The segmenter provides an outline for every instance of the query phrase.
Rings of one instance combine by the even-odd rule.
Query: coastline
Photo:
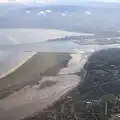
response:
[[[64,94],[56,101],[52,104],[50,105],[52,106],[47,106],[49,107],[45,108],[41,111],[37,111],[31,116],[26,117],[22,119],[19,120],[32,120],[33,117],[35,120],[39,119],[38,120],[42,119],[41,118],[41,112],[44,111],[50,111],[56,108],[56,104],[57,105],[63,104],[61,103],[63,102],[65,97],[70,96],[71,96],[72,93],[76,92],[76,90],[78,90],[82,82],[82,80],[83,82],[86,76],[86,72],[84,68],[84,67],[80,70],[81,71],[76,74],[79,76],[80,76],[80,78],[81,82],[80,80],[78,84],[77,84],[69,90]],[[77,73],[75,73],[73,73],[75,74]]]
[[[54,102],[52,103],[54,104],[49,105],[45,108],[43,110],[39,110],[37,111],[32,115],[31,116],[32,118],[34,115],[34,119],[37,113],[37,117],[41,112],[41,111],[48,110],[49,112],[49,108],[53,107],[51,108],[55,107],[56,103],[60,103],[60,102],[64,100],[62,99],[66,96],[68,96],[72,93],[71,92],[77,91],[75,90],[78,89],[80,84],[81,84],[82,80],[83,82],[86,76],[86,72],[83,67],[80,71],[80,72],[75,73],[77,72],[71,73],[73,72],[69,71],[71,76],[72,75],[78,76],[79,80],[74,86],[71,86],[71,88],[63,94],[61,95],[59,99],[58,99]],[[22,119],[20,120],[25,120],[23,119],[27,120],[31,120],[30,117],[30,116]],[[62,73],[63,73],[64,70],[68,70],[65,68],[63,68],[63,72],[61,69]],[[61,75],[65,75],[64,74],[60,74],[60,72],[57,74]],[[66,67],[69,68],[69,67],[70,66]],[[66,73],[68,74],[67,71]],[[63,91],[65,90],[64,88]],[[87,59],[86,60],[87,62]],[[70,64],[70,61],[69,62]],[[75,77],[74,78],[75,80]]]
[[[38,53],[35,55],[26,62],[21,66],[17,69],[6,76],[0,79],[0,99],[2,99],[8,96],[13,93],[18,91],[22,88],[23,88],[27,85],[32,85],[37,84],[41,77],[49,75],[56,76],[57,73],[62,67],[67,66],[67,62],[71,57],[67,54],[61,54],[63,53],[58,54],[50,53]],[[59,58],[62,57],[62,59]],[[16,80],[17,78],[17,82]],[[47,59],[48,58],[50,59]]]
[[[14,72],[15,70],[19,69],[22,65],[24,65],[29,59],[32,58],[34,55],[37,54],[36,52],[30,52],[29,54],[28,52],[25,52],[25,54],[27,54],[26,56],[23,55],[24,57],[18,60],[18,63],[14,66],[14,68],[9,69],[8,71],[3,71],[4,72],[4,74],[3,73],[0,73],[0,79],[4,78],[4,77],[8,76],[9,74],[12,74],[12,72]],[[24,53],[23,53],[24,54]]]
[[[53,79],[59,79],[61,80],[57,74],[61,68],[66,67],[68,62],[71,58],[69,54],[67,53],[60,53],[56,54],[56,53],[47,54],[42,53],[40,57],[38,52],[37,56],[35,56],[29,60],[28,59],[27,65],[21,66],[19,70],[15,71],[15,74],[14,72],[9,76],[9,75],[5,78],[0,81],[2,85],[4,83],[7,89],[1,89],[0,91],[0,95],[4,94],[7,94],[7,96],[5,95],[5,96],[3,95],[2,99],[0,101],[0,118],[4,120],[4,119],[7,120],[11,117],[9,115],[14,113],[21,113],[17,111],[17,109],[21,111],[22,107],[21,109],[22,105],[24,107],[24,104],[19,106],[18,105],[19,103],[17,102],[21,99],[27,97],[27,92],[33,91],[40,92],[37,94],[42,94],[44,93],[44,89],[40,91],[34,87],[36,86],[40,83],[38,82],[44,79],[51,79],[51,76],[53,76],[52,80]],[[31,80],[31,83],[29,79],[28,79],[29,81],[22,85],[19,84],[8,88],[7,87],[6,79],[8,83],[9,82],[11,77],[10,76],[14,76],[15,77],[13,78],[19,78],[18,75],[16,73],[22,71],[22,75],[24,73],[23,68],[30,65],[31,63],[31,60],[35,62],[32,63],[33,64],[32,69],[32,73],[35,69],[36,70],[39,71],[37,73],[39,75],[35,75],[34,73],[33,79],[35,76],[35,79]],[[22,115],[18,115],[14,114],[13,117],[15,120],[21,116]],[[27,70],[30,70],[28,73],[28,77],[31,74],[31,69],[30,68]],[[42,60],[41,63],[40,67],[38,67],[39,62],[40,63],[40,59]],[[63,83],[61,83],[59,81],[58,87],[60,83],[61,85],[62,86],[64,86]],[[45,92],[49,92],[49,87],[48,86],[48,91],[46,89]],[[19,100],[15,102],[13,102],[13,101],[14,99]],[[63,76],[62,80],[64,77],[67,78],[67,76]],[[34,61],[36,59],[38,62]],[[37,70],[40,69],[42,70],[40,71]],[[42,73],[40,77],[40,72]],[[41,64],[45,63],[44,64],[44,65]],[[36,72],[36,71],[34,72],[35,74]],[[31,94],[34,95],[34,94],[35,93]],[[25,103],[26,105],[28,104],[26,103]],[[52,72],[53,69],[53,74]],[[15,75],[17,75],[16,77],[15,76]],[[26,76],[21,76],[24,77]],[[10,112],[13,111],[14,111],[14,112]],[[7,78],[8,76],[8,80]],[[11,90],[11,94],[10,92]],[[64,94],[63,92],[62,94]],[[4,100],[3,98],[4,96]],[[23,109],[24,112],[24,108]],[[13,110],[15,109],[15,111]],[[12,118],[10,119],[12,120]],[[36,68],[37,67],[39,68]],[[18,82],[18,79],[17,80]],[[2,86],[3,88],[3,85]],[[40,98],[39,99],[40,101]],[[29,101],[28,102],[29,104]]]
[[[57,53],[50,54],[50,53],[46,55],[43,52],[42,55],[42,62],[40,62],[40,59],[37,59],[38,62],[34,62],[33,66],[30,68],[27,69],[33,73],[33,70],[35,74],[36,72],[36,67],[37,69],[42,69],[41,73],[43,73],[42,77],[43,78],[40,77],[40,71],[36,73],[39,75],[36,77],[37,79],[36,81],[32,80],[32,84],[27,84],[26,86],[10,95],[1,100],[0,101],[0,119],[6,120],[10,119],[13,120],[20,119],[24,118],[28,116],[35,115],[33,114],[37,112],[35,111],[41,111],[49,107],[55,103],[57,101],[61,99],[61,97],[67,94],[71,91],[75,89],[79,85],[81,81],[81,77],[79,72],[83,67],[87,60],[87,56],[88,58],[89,54],[87,54],[79,52],[76,52],[76,54],[70,54],[60,53],[56,56],[55,54]],[[41,84],[46,82],[47,81],[51,82],[56,82],[56,84],[54,84],[51,86],[46,87],[42,89],[39,89],[41,85]],[[57,72],[56,70],[53,70],[54,75],[50,74],[45,74],[44,72],[47,71],[47,69],[49,73],[50,69],[52,72],[52,67],[55,68],[56,69],[57,67]],[[41,67],[38,67],[38,63],[39,65],[40,63],[45,65],[44,71]],[[22,74],[24,73],[23,68],[26,66],[24,65],[25,66],[21,67]],[[63,60],[65,63],[62,67],[61,64],[63,64]],[[24,83],[25,81],[27,79],[24,79]],[[30,66],[30,63],[27,65]],[[26,75],[24,76],[23,74],[23,77],[27,76]],[[31,76],[28,75],[30,78]],[[65,61],[68,60],[68,62]],[[55,66],[58,65],[58,67]],[[28,71],[29,75],[31,72],[29,73]],[[17,78],[19,78],[18,75]],[[5,82],[4,79],[3,82]],[[29,81],[28,81],[29,83],[31,82]],[[61,67],[63,68],[58,68]],[[51,65],[52,62],[52,66]]]

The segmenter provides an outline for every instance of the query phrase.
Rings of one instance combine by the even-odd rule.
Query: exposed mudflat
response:
[[[60,97],[76,86],[77,86],[80,81],[80,77],[73,73],[79,72],[79,67],[76,65],[80,65],[79,61],[80,61],[84,64],[85,61],[81,59],[83,55],[78,55],[67,53],[39,53],[35,50],[34,52],[22,50],[24,51],[19,50],[9,50],[1,51],[0,54],[0,68],[1,66],[0,75],[0,119],[5,120],[17,120],[21,118],[26,117],[30,115],[35,113],[37,110],[41,110],[50,106],[56,101],[60,99]],[[1,45],[11,45],[18,44],[18,49],[20,43],[26,43],[22,46],[24,47],[29,43],[33,43],[39,46],[34,48],[41,48],[48,49],[47,51],[49,51],[49,45],[45,47],[37,43],[35,42],[44,42],[44,41],[62,37],[74,35],[77,36],[84,35],[80,33],[79,33],[54,30],[48,29],[50,30],[44,29],[18,29],[20,30],[14,29],[10,30],[4,29],[0,29],[0,37],[4,38],[4,41],[1,42]],[[68,42],[63,45],[68,45],[69,43]],[[72,45],[70,42],[70,46],[72,47]],[[60,50],[58,45],[58,47],[54,48],[58,48]],[[67,50],[68,51],[65,47],[63,48]],[[34,44],[29,44],[32,45]],[[56,43],[55,46],[57,45]]]
[[[67,66],[67,62],[70,58],[69,54],[63,54],[57,53],[59,54],[49,53],[36,53],[36,54],[21,66],[19,68],[8,75],[0,79],[0,97],[1,99],[12,93],[16,90],[18,90],[26,85],[31,84],[36,84],[41,78],[44,74],[44,76],[49,75],[56,75],[56,74],[60,69],[61,68],[65,66],[65,63]]]
[[[0,119],[4,120],[8,120],[9,119],[14,120],[18,119],[34,114],[37,110],[41,110],[51,105],[56,101],[60,99],[60,97],[76,86],[77,86],[80,80],[80,77],[76,75],[70,73],[66,71],[64,75],[61,71],[64,71],[59,69],[69,66],[68,62],[70,59],[75,62],[72,58],[75,59],[67,53],[37,53],[25,63],[23,65],[13,72],[5,77],[1,78],[0,83],[1,81],[0,88],[0,96],[1,100],[0,101]],[[40,87],[46,84],[46,87]],[[48,83],[53,83],[49,85]],[[78,64],[78,62],[75,63]]]

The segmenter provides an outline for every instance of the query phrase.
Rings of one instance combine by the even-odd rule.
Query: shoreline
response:
[[[33,85],[38,83],[39,79],[43,79],[41,78],[45,76],[51,76],[49,75],[55,76],[57,75],[57,71],[58,73],[62,67],[63,68],[67,66],[68,62],[71,58],[70,56],[66,54],[66,60],[60,61],[59,59],[59,62],[57,61],[57,65],[55,62],[53,65],[49,65],[52,66],[48,68],[44,71],[43,69],[44,72],[40,72],[40,74],[34,77],[31,78],[35,79],[37,80],[31,80],[23,84],[19,85],[12,85],[11,87],[7,86],[7,88],[1,89],[0,92],[0,99],[6,98],[8,96],[13,93],[18,91],[22,88],[23,88],[27,85]],[[8,80],[6,81],[8,81],[7,83],[9,83],[9,78],[11,78],[13,76],[17,77],[15,78],[19,77],[14,75],[18,74],[17,73],[16,71],[20,72],[21,71],[28,66],[27,65],[27,64],[30,65],[29,62],[31,63],[33,61],[39,57],[39,53],[35,53],[37,54],[33,56],[21,66],[17,69],[6,76],[2,78],[0,78],[0,84],[2,81],[2,83],[4,82],[6,84],[4,81]],[[57,59],[57,57],[55,57],[56,61]],[[42,53],[40,54],[45,54],[43,53]],[[60,57],[62,55],[61,53]]]
[[[83,67],[80,72],[75,73],[71,73],[75,75],[77,74],[77,76],[81,77],[78,79],[82,80],[78,82],[74,87],[69,90],[67,90],[69,91],[64,94],[56,101],[52,104],[50,105],[52,106],[49,106],[43,109],[42,111],[36,111],[32,116],[29,116],[22,119],[20,120],[33,120],[29,118],[31,118],[31,117],[35,118],[36,116],[40,116],[38,115],[42,113],[40,112],[44,111],[49,110],[47,111],[51,110],[52,107],[54,110],[56,103],[60,104],[61,102],[62,100],[63,102],[63,98],[66,96],[68,96],[72,93],[71,92],[77,91],[75,90],[80,88],[79,87],[82,81],[84,81],[84,80],[86,76],[86,71],[82,69],[84,69],[84,67]],[[40,120],[40,117],[39,118]],[[36,119],[36,120],[37,120],[38,119]]]
[[[37,92],[36,90],[38,90],[34,88],[35,85],[38,84],[39,80],[41,81],[42,79],[47,79],[47,76],[48,76],[48,79],[50,76],[54,76],[53,79],[57,79],[57,74],[60,71],[61,68],[67,67],[68,62],[71,58],[70,55],[68,53],[65,54],[65,53],[58,53],[58,54],[54,53],[53,54],[47,54],[46,53],[44,54],[43,52],[40,58],[41,59],[42,56],[42,61],[41,62],[43,61],[44,62],[44,65],[42,65],[42,63],[41,63],[42,66],[39,68],[42,69],[41,73],[43,73],[43,74],[41,74],[41,76],[40,76],[40,74],[38,75],[38,77],[41,77],[41,79],[38,78],[38,80],[35,81],[31,81],[32,83],[30,83],[30,81],[28,81],[28,83],[26,83],[26,85],[25,85],[26,87],[24,88],[23,86],[20,86],[20,89],[18,90],[18,92],[15,90],[9,87],[10,90],[4,91],[4,88],[3,91],[0,91],[2,93],[4,91],[4,92],[7,92],[8,91],[8,92],[10,92],[10,90],[14,91],[14,92],[11,92],[15,94],[10,94],[10,93],[8,93],[10,95],[4,96],[4,99],[2,99],[0,100],[0,113],[1,113],[0,117],[2,119],[8,120],[8,118],[10,118],[10,116],[9,116],[10,114],[13,114],[14,112],[17,112],[17,110],[14,111],[14,109],[19,109],[19,108],[22,109],[22,108],[21,108],[22,106],[20,107],[20,106],[17,108],[17,106],[16,107],[14,107],[15,106],[15,104],[17,105],[18,103],[17,101],[15,103],[12,103],[12,101],[11,100],[17,97],[16,95],[18,94],[18,96],[21,96],[22,97],[21,95],[23,94],[24,95],[24,94],[28,94],[24,92],[27,92],[26,90],[27,90],[27,86],[30,86],[28,87],[28,93],[30,89],[32,90],[33,89],[33,91],[35,90]],[[12,107],[12,110],[11,110],[11,108],[9,108],[9,104]],[[40,63],[39,59],[37,58],[38,59],[38,63]],[[12,111],[13,110],[14,112],[11,113],[10,111]],[[45,58],[50,58],[45,60]],[[35,63],[37,66],[36,67],[38,66],[36,62]],[[10,78],[10,76],[7,76],[8,78]],[[21,66],[21,68],[25,68]],[[5,82],[4,80],[2,80],[3,82]],[[21,115],[20,116],[19,115],[17,117],[20,117]],[[14,118],[12,119],[11,117],[11,120],[13,120]],[[52,63],[50,63],[50,60]],[[44,70],[42,69],[44,67]],[[25,91],[22,93],[22,91]],[[21,95],[19,95],[19,92]],[[24,107],[24,104],[23,104],[23,107]],[[4,108],[4,111],[2,110]],[[43,89],[42,91],[45,90]],[[52,69],[54,70],[52,71]],[[43,70],[44,72],[42,72]],[[49,74],[49,72],[51,73]],[[65,77],[63,76],[63,78]],[[23,89],[21,89],[22,87]],[[39,57],[39,54],[38,57]],[[34,59],[31,59],[34,60]],[[29,65],[28,63],[30,62],[27,63]],[[3,93],[6,94],[6,93]],[[26,95],[24,96],[25,97]],[[24,66],[26,66],[24,65]],[[45,68],[47,68],[45,69]],[[52,72],[54,72],[52,73]],[[46,76],[46,78],[45,77]],[[67,76],[66,77],[67,78]],[[8,79],[8,80],[10,80]],[[64,86],[62,85],[62,86]],[[13,87],[15,87],[13,86]],[[18,87],[16,86],[16,87]],[[48,88],[49,89],[49,87]],[[7,109],[9,109],[7,110]],[[4,113],[2,114],[2,113]],[[16,120],[16,118],[15,119]],[[48,64],[48,65],[47,64]],[[44,66],[45,65],[45,66]],[[47,66],[46,66],[47,65]],[[34,66],[35,67],[35,66]],[[43,67],[42,66],[43,66]],[[33,67],[32,67],[33,68]],[[42,68],[41,67],[42,67]],[[50,71],[51,70],[51,71]],[[39,71],[40,72],[40,71]],[[35,76],[34,76],[35,77]],[[59,77],[59,76],[58,76]],[[1,81],[0,82],[1,82]],[[16,91],[16,92],[15,91]],[[47,91],[46,91],[47,92]],[[21,94],[22,93],[22,94]],[[40,94],[40,93],[39,94]],[[33,94],[34,95],[34,94]],[[16,96],[16,97],[15,97]],[[12,104],[11,104],[12,103]],[[13,105],[12,105],[13,104]],[[5,109],[6,109],[6,110]],[[7,115],[8,115],[8,116]],[[13,115],[14,116],[14,115]]]
[[[60,98],[68,93],[74,89],[78,86],[81,80],[81,76],[80,75],[79,76],[77,71],[81,69],[83,67],[87,60],[85,56],[89,54],[82,54],[78,52],[77,53],[73,55],[68,54],[64,54],[61,58],[61,53],[60,55],[59,53],[57,58],[55,57],[54,59],[58,61],[56,62],[52,59],[49,58],[49,60],[47,59],[46,63],[50,63],[47,61],[52,61],[53,64],[54,62],[53,66],[58,64],[58,63],[62,63],[59,61],[65,61],[65,64],[67,59],[69,62],[67,66],[61,68],[59,73],[57,70],[58,73],[54,76],[50,75],[45,75],[47,76],[41,78],[43,79],[39,81],[47,82],[45,81],[57,81],[57,84],[54,85],[47,88],[41,89],[39,89],[41,82],[38,82],[38,84],[31,85],[27,85],[26,87],[15,93],[2,100],[0,100],[0,107],[5,109],[0,111],[1,115],[0,116],[1,119],[8,120],[8,118],[12,120],[20,119],[29,116],[33,115],[35,112],[39,110],[40,111],[50,106],[55,102],[59,100],[60,100]],[[69,57],[64,57],[67,55],[68,56],[71,56],[69,61],[68,58]],[[43,61],[45,62],[45,58],[47,57],[44,57]],[[58,65],[58,68],[62,66],[60,64],[60,66]],[[54,71],[55,73],[56,71],[56,70]],[[40,63],[39,61],[38,63]],[[53,98],[54,96],[54,100]]]
[[[86,76],[86,74],[87,73],[83,70],[84,68],[81,70],[82,71],[78,73],[83,75],[79,75],[83,77],[82,78],[80,82],[78,82],[80,83],[75,85],[77,86],[75,86],[67,92],[60,97],[60,99],[55,102],[50,106],[49,105],[46,109],[45,107],[42,111],[37,111],[31,116],[26,117],[19,120],[32,120],[33,117],[35,120],[43,120],[39,118],[42,118],[40,116],[42,112],[47,111],[51,111],[57,107],[55,106],[61,104],[64,100],[65,97],[70,96],[71,96],[71,92],[73,92],[77,90],[78,89],[79,89],[81,82],[82,80],[83,82]],[[82,73],[83,72],[85,72],[85,73]],[[76,73],[75,72],[75,74],[76,74]]]
[[[0,79],[1,79],[11,74],[18,69],[23,65],[36,54],[38,53],[34,52],[31,52],[31,55],[29,55],[25,58],[20,61],[19,64],[18,64],[13,68],[12,68],[7,72],[1,75],[0,74]],[[27,52],[26,51],[26,53],[27,53]]]

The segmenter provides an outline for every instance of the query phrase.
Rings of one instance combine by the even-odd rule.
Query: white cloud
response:
[[[61,16],[68,16],[64,13],[61,13]]]
[[[44,11],[40,11],[37,15],[44,15],[46,13]]]
[[[91,12],[87,11],[86,10],[85,14],[90,15],[91,15]]]
[[[51,3],[55,2],[64,3],[62,2],[69,3],[77,3],[75,2],[80,3],[82,1],[86,2],[89,1],[96,1],[101,2],[114,3],[120,3],[120,0],[0,0],[0,3],[15,2],[26,3],[34,2],[32,3],[36,2],[34,3]]]
[[[54,11],[51,10],[45,10],[45,12],[50,13]]]
[[[112,3],[119,3],[120,1],[120,0],[87,0],[90,1],[94,1],[99,2]]]
[[[26,10],[26,13],[29,14],[31,12],[28,10]]]
[[[37,3],[46,3],[55,2],[57,0],[0,0],[0,3],[5,3],[12,2],[25,3],[32,3],[30,2]]]
[[[9,1],[7,0],[0,0],[0,3],[7,3]]]
[[[34,0],[34,2],[39,3],[48,3],[56,1],[57,0]]]

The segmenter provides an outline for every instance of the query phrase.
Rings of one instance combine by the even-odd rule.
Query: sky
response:
[[[76,2],[80,2],[83,1],[81,2],[85,1],[83,2],[88,1],[94,1],[103,2],[112,3],[110,2],[115,3],[116,3],[120,2],[120,0],[5,0],[0,0],[0,3],[6,3],[11,2],[24,3],[34,2],[43,3],[49,3],[60,2],[58,3],[63,2],[68,2],[68,3],[72,2],[73,4],[74,1]]]
[[[24,3],[37,2],[44,3],[51,2],[55,2],[55,0],[0,0],[0,3],[7,3],[11,2],[20,3]]]
[[[120,0],[92,0],[94,1],[107,2],[114,2],[112,3],[116,2],[114,3],[120,2]]]

